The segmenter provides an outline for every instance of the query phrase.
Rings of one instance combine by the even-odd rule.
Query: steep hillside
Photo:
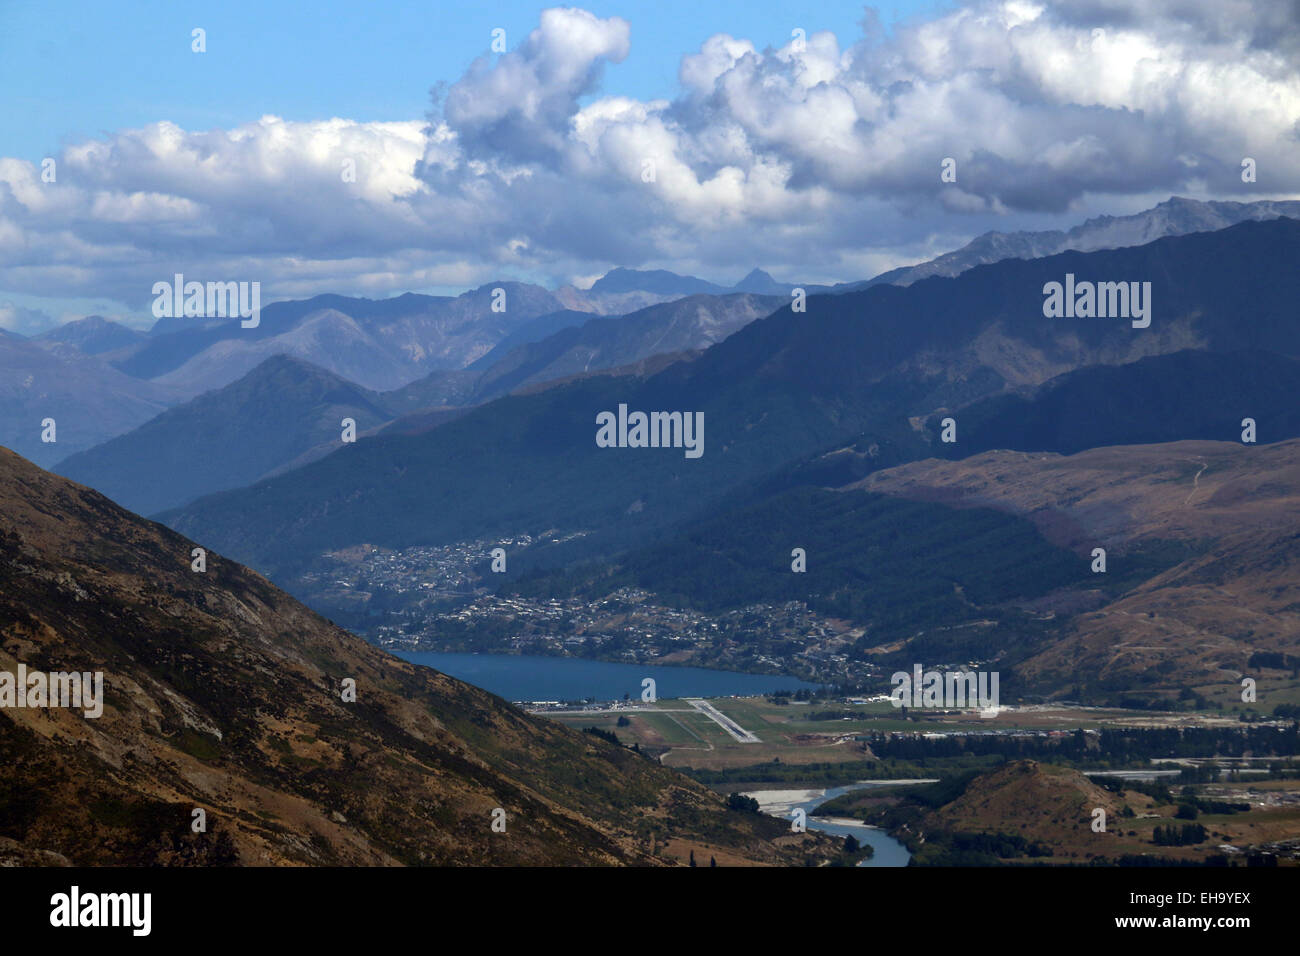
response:
[[[514,349],[533,342],[538,342],[567,328],[583,325],[592,319],[592,313],[567,309],[540,316],[522,324],[504,337],[489,351],[473,362],[466,366],[466,370],[481,370],[489,368],[497,361]]]
[[[102,672],[103,712],[96,718],[64,707],[5,707],[0,713],[0,858],[84,864],[656,864],[665,841],[686,840],[750,862],[799,863],[824,842],[816,836],[792,841],[782,821],[727,810],[717,796],[628,750],[526,715],[491,695],[427,669],[400,662],[321,619],[246,569],[209,552],[205,573],[191,570],[191,542],[121,509],[99,495],[0,450],[0,670]],[[505,809],[506,833],[491,831],[492,811]],[[206,811],[206,833],[190,829],[195,808]],[[344,680],[355,681],[355,701],[345,700]]]
[[[514,348],[485,368],[475,388],[474,400],[483,401],[503,395],[522,386],[556,380],[568,376],[626,365],[659,354],[700,350],[717,343],[755,319],[769,314],[787,302],[779,297],[739,294],[723,296],[695,295],[645,309],[625,316],[593,319],[579,326],[570,327],[536,342]]]

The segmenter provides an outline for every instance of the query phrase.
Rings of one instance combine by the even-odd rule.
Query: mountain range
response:
[[[571,324],[545,337],[526,343],[504,342],[464,371],[433,375],[395,391],[391,399],[396,407],[416,409],[451,404],[476,405],[524,387],[636,363],[653,356],[704,350],[756,319],[770,314],[786,302],[786,298],[740,293],[720,295],[694,294],[642,309],[624,316],[591,318],[581,324]]]
[[[171,405],[229,385],[275,354],[292,355],[372,391],[392,390],[429,379],[410,394],[433,405],[475,403],[502,393],[478,386],[478,375],[513,350],[601,316],[625,315],[691,295],[789,295],[789,286],[756,269],[732,287],[666,272],[614,269],[586,291],[568,285],[552,291],[524,283],[496,282],[456,297],[407,294],[382,300],[330,295],[267,305],[257,329],[244,329],[234,320],[163,318],[146,334],[93,315],[24,341],[45,348],[45,355],[28,348],[8,352],[4,361],[10,388],[0,391],[0,439],[45,465],[129,431]],[[1296,213],[1295,203],[1207,203],[1177,197],[1135,216],[1095,218],[1067,232],[988,234],[934,261],[889,272],[870,280],[827,286],[803,285],[809,294],[859,290],[871,284],[909,284],[924,275],[952,275],[991,261],[1056,253],[1067,248],[1091,250]],[[32,416],[48,418],[50,403],[72,411],[77,431],[62,447],[37,447],[32,440]],[[641,361],[646,355],[611,355],[604,368]],[[504,289],[506,312],[492,312],[493,289]],[[571,373],[582,368],[577,354],[555,364]],[[548,374],[545,361],[524,377],[533,383]],[[405,403],[400,412],[422,410]],[[696,336],[702,346],[717,340]],[[10,345],[25,340],[6,334]]]
[[[742,328],[689,363],[679,362],[648,378],[595,377],[491,402],[425,434],[379,436],[252,489],[205,498],[166,518],[175,526],[274,573],[325,549],[365,542],[400,547],[559,527],[585,531],[592,550],[625,546],[725,499],[736,489],[791,462],[841,446],[871,429],[874,444],[917,458],[932,452],[922,422],[941,408],[954,409],[1013,387],[1033,386],[1088,365],[1125,365],[1146,357],[1193,349],[1219,356],[1250,349],[1300,357],[1300,332],[1291,315],[1300,283],[1288,266],[1300,250],[1300,222],[1282,219],[1162,240],[1140,247],[1001,262],[948,278],[809,299],[807,313],[793,313],[789,305]],[[1148,329],[1134,329],[1127,320],[1045,319],[1042,286],[1069,273],[1083,280],[1150,277],[1155,315]],[[703,411],[707,425],[704,457],[692,461],[677,451],[603,449],[594,442],[596,414],[622,405],[631,409]],[[1206,437],[1201,422],[1170,422],[1166,439]],[[1253,289],[1247,311],[1240,289]]]
[[[57,343],[74,347],[85,355],[94,356],[106,355],[111,359],[122,356],[130,350],[141,346],[148,338],[147,334],[127,327],[98,315],[93,315],[86,318],[69,322],[33,337],[33,341]]]
[[[341,447],[342,419],[353,418],[358,435],[386,426],[389,432],[423,431],[428,423],[456,417],[436,409],[477,404],[519,388],[627,365],[661,354],[700,350],[780,305],[784,299],[737,294],[722,296],[698,295],[650,307],[625,317],[592,319],[581,313],[555,313],[532,322],[535,331],[550,317],[582,315],[585,324],[566,327],[542,340],[488,353],[481,368],[434,373],[401,389],[382,393],[370,391],[308,362],[280,354],[272,355],[236,382],[172,408],[138,428],[57,463],[57,472],[93,486],[134,511],[151,514],[187,503],[204,494],[240,487]]]
[[[961,248],[920,264],[891,270],[863,283],[847,283],[831,288],[835,291],[850,290],[882,283],[905,285],[933,276],[955,276],[973,267],[1013,258],[1033,259],[1069,251],[1089,252],[1147,244],[1160,238],[1215,231],[1246,221],[1264,221],[1281,217],[1300,218],[1300,201],[1257,201],[1249,203],[1193,200],[1182,197],[1172,197],[1152,208],[1132,215],[1095,217],[1067,231],[987,232]]]
[[[1199,582],[1206,569],[1276,567],[1286,543],[1263,530],[1239,539],[1181,534],[1115,544],[1123,561],[1102,586],[1074,576],[1088,544],[1038,524],[1037,538],[989,547],[1000,555],[1034,553],[1034,575],[991,579],[973,556],[939,541],[926,550],[966,597],[964,610],[944,593],[908,590],[925,576],[904,553],[872,566],[869,550],[834,551],[840,525],[869,540],[883,533],[919,546],[929,527],[956,527],[967,519],[943,511],[909,513],[875,502],[840,513],[829,489],[858,488],[913,461],[968,462],[998,451],[1074,455],[1107,448],[1166,447],[1190,440],[1239,443],[1244,419],[1253,419],[1262,448],[1299,437],[1300,331],[1291,318],[1300,227],[1287,204],[1203,204],[1174,199],[1136,217],[1104,218],[1035,243],[1106,244],[1174,232],[1149,243],[1022,259],[1004,242],[1009,258],[940,275],[812,296],[798,313],[787,296],[741,293],[669,273],[616,270],[588,291],[602,296],[679,296],[615,318],[565,308],[561,293],[505,284],[506,301],[519,305],[475,344],[470,312],[491,307],[491,287],[451,300],[414,296],[379,302],[328,297],[268,307],[256,335],[240,341],[227,322],[188,327],[166,319],[147,337],[94,317],[37,340],[4,337],[0,353],[45,369],[44,382],[67,388],[70,367],[97,372],[74,380],[89,391],[115,385],[119,400],[98,404],[96,417],[61,411],[58,445],[39,444],[39,427],[23,435],[34,455],[74,447],[58,470],[260,569],[290,588],[325,552],[365,544],[398,549],[531,534],[547,540],[513,555],[509,587],[585,561],[586,590],[622,581],[696,608],[736,607],[779,594],[867,627],[853,651],[879,657],[918,620],[889,617],[894,604],[926,608],[941,631],[973,613],[998,623],[1019,680],[1059,689],[1070,668],[1050,654],[1077,654],[1116,635],[1085,615],[1112,602],[1135,601],[1163,575]],[[696,460],[676,449],[601,448],[593,439],[597,414],[620,407],[702,414],[705,454]],[[1146,284],[1151,325],[1137,328],[1128,318],[1047,318],[1043,304],[1049,282]],[[346,362],[379,368],[432,328],[453,346],[446,363],[397,388],[379,390],[277,349],[286,343],[317,358],[346,352]],[[750,535],[797,537],[801,528],[822,557],[822,577],[768,581],[745,563],[767,553]],[[1249,611],[1269,620],[1237,649],[1273,653],[1292,625],[1265,594],[1242,587]],[[223,368],[222,353],[234,363],[257,361],[241,378],[170,408],[182,377]],[[155,388],[154,417],[94,449],[76,449],[84,434],[136,409]],[[1111,663],[1089,693],[1105,693],[1144,672]],[[1191,681],[1227,659],[1183,654]],[[1016,539],[1013,527],[970,531],[991,542]],[[955,653],[953,645],[926,638],[911,649]],[[1201,625],[1192,622],[1169,640],[1171,654]],[[355,420],[359,442],[341,442],[342,419]],[[1053,624],[1032,624],[1041,601],[1050,601]],[[1075,552],[1055,578],[1053,547]],[[1049,649],[1032,658],[1025,649],[1047,633]],[[127,376],[120,367],[163,372],[148,380]],[[771,277],[755,272],[740,285],[771,286]],[[1235,219],[1248,220],[1214,231],[1186,231]],[[40,390],[28,416],[51,403]],[[968,652],[997,650],[982,638]],[[331,339],[342,328],[363,338]]]

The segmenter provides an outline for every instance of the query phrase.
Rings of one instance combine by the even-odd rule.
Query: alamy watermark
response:
[[[628,412],[627,404],[619,404],[617,415],[610,411],[599,412],[596,417],[596,445],[602,448],[685,448],[685,458],[698,459],[704,454],[704,412],[659,411],[647,413],[639,411]]]
[[[186,282],[182,273],[176,273],[171,284],[163,280],[153,284],[152,293],[155,297],[152,308],[154,318],[181,317],[210,318],[241,317],[242,328],[256,328],[260,323],[260,281],[194,282]]]
[[[951,671],[947,672],[933,671],[924,672],[920,663],[914,665],[912,673],[899,671],[891,675],[891,683],[896,685],[890,695],[892,706],[898,707],[957,709],[975,707],[979,709],[982,717],[995,717],[999,709],[999,672]]]
[[[152,900],[151,892],[109,893],[82,892],[79,886],[73,885],[67,893],[56,893],[51,898],[50,925],[57,928],[95,927],[100,928],[130,928],[134,937],[150,936]]]
[[[1066,273],[1065,282],[1047,282],[1042,289],[1045,298],[1042,309],[1046,318],[1129,318],[1133,328],[1145,329],[1151,325],[1151,282],[1107,282],[1075,281],[1074,273]]]
[[[0,671],[0,708],[42,708],[53,707],[83,710],[84,717],[91,719],[101,717],[103,710],[103,672],[29,672],[26,665],[19,663],[16,675],[6,671]]]

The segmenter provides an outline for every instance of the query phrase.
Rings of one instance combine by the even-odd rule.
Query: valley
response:
[[[1300,225],[1269,205],[1231,209],[1171,202],[1149,212],[1146,244],[1112,249],[1099,237],[1130,229],[1118,219],[1068,235],[978,241],[932,269],[800,295],[758,272],[732,288],[665,273],[615,269],[585,292],[493,283],[455,297],[317,298],[268,304],[256,328],[165,319],[147,335],[89,319],[42,343],[4,339],[6,354],[53,371],[80,362],[124,395],[95,428],[116,433],[94,445],[74,409],[59,425],[79,443],[52,475],[11,454],[4,464],[3,663],[106,671],[105,719],[90,730],[21,710],[0,739],[5,755],[48,783],[0,791],[5,859],[320,865],[673,865],[701,856],[729,865],[1170,863],[1292,866],[1300,833],[1296,724],[1300,711],[1300,415],[1300,343],[1291,313]],[[1045,321],[1039,289],[1053,281],[1099,289],[1114,275],[1145,276],[1131,322]],[[993,718],[917,696],[891,706],[892,674],[932,670],[990,676],[999,696]],[[210,840],[187,839],[181,810],[199,802],[215,823]],[[807,835],[763,811],[815,810],[829,804]],[[509,844],[478,825],[498,808],[513,822]],[[1246,324],[1233,288],[1259,288]],[[93,852],[86,834],[107,828],[108,843]],[[1227,216],[1216,232],[1181,227]],[[1115,826],[1090,829],[1098,807]]]

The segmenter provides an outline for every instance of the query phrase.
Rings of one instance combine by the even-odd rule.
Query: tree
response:
[[[689,867],[696,867],[697,865],[695,858],[694,851],[691,849],[689,859]]]
[[[851,833],[845,837],[844,848],[844,852],[848,854],[856,854],[860,848],[860,843]]]
[[[733,793],[728,796],[727,805],[729,809],[743,812],[756,813],[760,812],[760,806],[758,802],[755,798],[745,796],[739,793]]]
[[[710,867],[717,867],[716,858],[711,855],[710,860]]]

